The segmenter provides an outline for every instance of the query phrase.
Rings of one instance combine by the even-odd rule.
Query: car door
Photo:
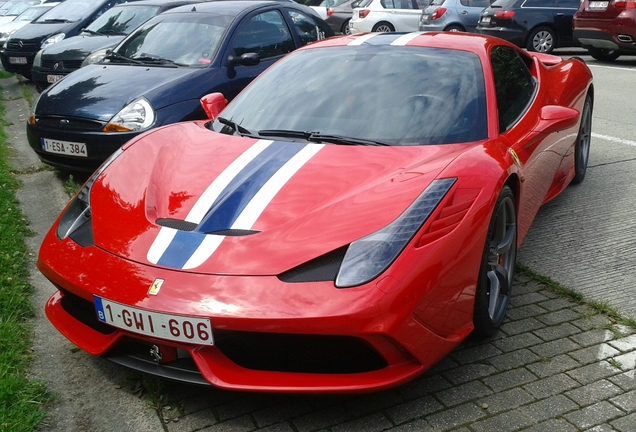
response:
[[[470,32],[474,32],[479,21],[480,15],[484,8],[490,6],[490,0],[458,0],[456,10],[457,14],[461,19],[465,29]]]
[[[416,1],[414,0],[382,0],[381,3],[385,9],[385,12],[389,14],[391,20],[397,32],[404,32],[417,31],[419,27],[419,20],[421,12]]]
[[[577,11],[579,4],[579,0],[557,0],[554,21],[559,37],[559,45],[562,46],[573,45],[573,14]]]
[[[269,66],[286,54],[293,51],[296,47],[291,30],[282,14],[281,10],[273,8],[265,11],[260,10],[255,13],[245,16],[238,25],[226,50],[222,64],[227,73],[229,89],[229,94],[225,95],[228,100],[233,99],[244,87]],[[255,53],[259,55],[260,63],[253,66],[243,65],[231,66],[229,60],[230,56],[238,57],[247,53]]]

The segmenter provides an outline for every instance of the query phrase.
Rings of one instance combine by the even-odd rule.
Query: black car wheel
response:
[[[587,94],[581,116],[581,122],[575,145],[574,166],[575,170],[575,175],[572,181],[573,184],[581,183],[585,178],[589,155],[591,139],[592,111],[593,108],[591,95]]]
[[[446,32],[465,32],[465,29],[462,27],[458,25],[450,25],[443,30]]]
[[[588,48],[589,54],[595,59],[601,61],[605,61],[610,62],[616,60],[620,56],[620,52],[616,50],[603,49],[593,48]]]
[[[394,32],[395,28],[389,23],[385,22],[381,22],[379,23],[378,23],[373,27],[372,32],[382,32],[380,33],[387,32]]]
[[[514,194],[509,186],[504,186],[499,196],[493,212],[489,226],[475,295],[474,314],[473,318],[476,335],[480,337],[488,337],[493,335],[502,324],[509,304],[515,268],[517,247],[517,226]]]
[[[350,35],[351,33],[351,31],[349,25],[349,19],[347,19],[342,25],[341,29],[341,33],[345,35]]]
[[[548,27],[539,27],[532,30],[528,37],[526,47],[529,51],[533,51],[545,53],[551,53],[556,47],[556,36],[554,30]]]

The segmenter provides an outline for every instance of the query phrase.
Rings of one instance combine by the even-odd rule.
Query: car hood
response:
[[[74,28],[79,23],[39,23],[31,22],[18,30],[12,37],[12,39],[18,39],[30,42],[40,42],[52,35],[59,33],[65,33]]]
[[[75,36],[61,41],[45,49],[42,55],[42,59],[49,60],[82,60],[94,51],[114,46],[126,36],[121,35],[105,36],[96,36],[84,35]]]
[[[94,184],[90,197],[94,240],[95,245],[115,255],[146,265],[153,265],[197,273],[228,275],[274,275],[344,246],[382,228],[397,218],[422,192],[454,158],[471,144],[430,146],[378,147],[282,142],[224,135],[207,130],[202,121],[180,123],[148,132],[126,145],[123,155],[114,161]]]
[[[107,122],[126,105],[142,96],[149,100],[154,109],[158,110],[179,101],[201,98],[201,85],[196,83],[204,73],[209,72],[209,68],[164,67],[92,64],[75,71],[55,85],[48,88],[38,99],[35,114],[39,116],[49,115],[75,117]]]
[[[29,24],[29,22],[25,21],[11,21],[11,22],[0,25],[0,32],[11,32],[9,31],[17,30]]]

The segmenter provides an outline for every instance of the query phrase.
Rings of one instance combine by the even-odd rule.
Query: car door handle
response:
[[[565,14],[563,13],[557,13],[556,16],[561,17],[565,16]]]
[[[465,10],[460,13],[463,15],[467,15],[468,13],[469,12]]]

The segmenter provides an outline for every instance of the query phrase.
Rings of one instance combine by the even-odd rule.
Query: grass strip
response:
[[[4,131],[5,124],[3,120],[0,124],[0,357],[0,431],[19,432],[37,430],[46,414],[44,405],[53,397],[42,383],[28,379],[32,357],[32,327],[29,319],[33,317],[33,307],[31,301],[32,287],[28,281],[29,254],[24,238],[33,234],[27,227],[27,221],[20,208],[16,196],[16,192],[20,185],[9,165],[9,152],[6,135]],[[4,117],[4,107],[0,102],[0,118]]]

